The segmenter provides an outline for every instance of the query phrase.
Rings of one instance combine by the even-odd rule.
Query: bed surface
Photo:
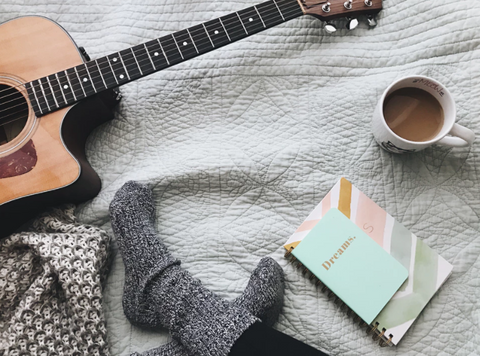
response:
[[[479,140],[470,148],[452,149],[436,147],[408,156],[391,155],[379,149],[370,132],[370,119],[380,94],[394,79],[413,74],[428,75],[447,85],[458,103],[458,122],[480,134],[480,2],[461,0],[386,0],[376,29],[368,29],[364,22],[353,33],[342,30],[330,36],[323,31],[321,21],[305,16],[120,88],[124,95],[114,120],[99,127],[89,138],[87,148],[88,158],[103,180],[101,195],[77,208],[79,220],[111,230],[107,208],[116,190],[129,180],[139,180],[153,187],[157,208],[157,227],[166,244],[191,273],[219,295],[232,299],[240,294],[260,257],[270,255],[285,268],[287,283],[285,306],[276,328],[332,355],[480,355],[480,205]],[[283,244],[312,209],[343,175],[454,265],[454,272],[396,348],[379,348],[357,325],[283,259]],[[254,1],[145,0],[133,1],[50,0],[32,2],[5,0],[0,3],[0,22],[29,13],[49,17],[62,25],[93,59],[252,5]],[[106,316],[112,355],[123,356],[168,342],[168,334],[141,330],[130,325],[122,311],[123,261],[116,253],[105,291]]]

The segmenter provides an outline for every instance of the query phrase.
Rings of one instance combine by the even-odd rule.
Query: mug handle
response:
[[[453,136],[458,136],[456,137],[449,137],[447,136],[437,142],[439,144],[452,147],[464,147],[472,145],[472,144],[475,139],[475,135],[473,131],[467,128],[455,123],[452,129],[449,134]]]

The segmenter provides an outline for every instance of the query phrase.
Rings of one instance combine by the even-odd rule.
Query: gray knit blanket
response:
[[[55,355],[62,356],[85,355],[108,356],[109,352],[103,306],[102,283],[106,276],[109,254],[110,238],[105,232],[95,227],[77,223],[73,214],[74,206],[62,209],[56,209],[39,217],[34,221],[30,231],[14,234],[0,242],[0,356],[39,355]]]

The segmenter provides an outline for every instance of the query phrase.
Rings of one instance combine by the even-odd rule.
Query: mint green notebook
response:
[[[331,208],[292,252],[294,256],[338,297],[369,325],[376,317],[408,277],[408,270],[403,266],[349,219],[337,209]]]

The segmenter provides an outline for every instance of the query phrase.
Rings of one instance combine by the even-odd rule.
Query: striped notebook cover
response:
[[[287,251],[295,248],[320,220],[330,208],[337,208],[366,233],[387,252],[398,260],[409,272],[409,277],[375,319],[372,325],[377,334],[388,340],[390,344],[397,345],[428,302],[451,274],[453,266],[440,256],[390,215],[344,178],[340,180],[310,214],[284,246]]]

